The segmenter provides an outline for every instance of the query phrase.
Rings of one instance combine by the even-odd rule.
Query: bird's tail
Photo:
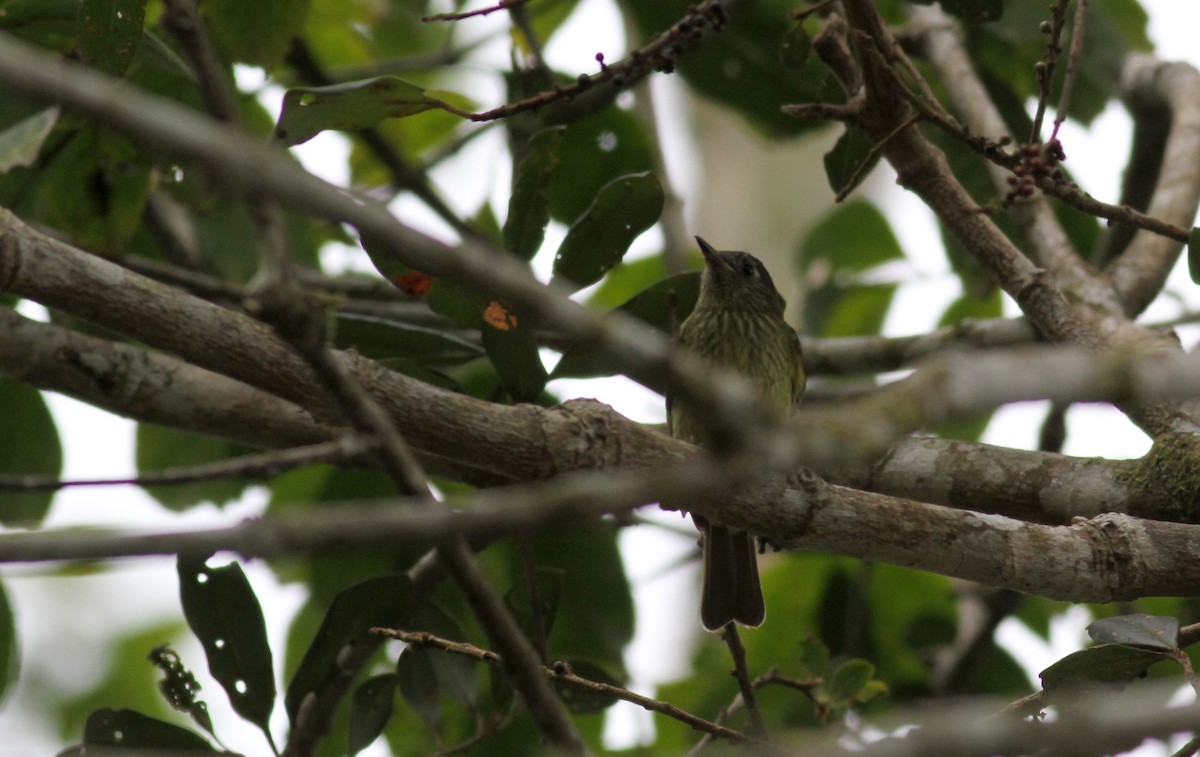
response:
[[[758,571],[755,543],[751,534],[699,518],[694,518],[703,535],[703,582],[701,604],[701,620],[707,630],[716,631],[733,621],[756,628],[764,622],[765,608]]]

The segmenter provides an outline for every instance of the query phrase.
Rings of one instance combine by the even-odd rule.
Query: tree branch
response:
[[[1191,227],[1200,201],[1200,166],[1194,157],[1200,153],[1200,73],[1184,63],[1164,63],[1150,56],[1134,55],[1129,58],[1123,70],[1120,82],[1121,91],[1131,110],[1157,106],[1169,111],[1170,127],[1163,150],[1160,169],[1146,213],[1185,228]],[[1141,313],[1161,290],[1171,269],[1183,248],[1181,242],[1141,229],[1133,238],[1128,249],[1110,263],[1107,271],[1130,317]]]
[[[423,272],[461,282],[478,292],[503,297],[535,323],[552,326],[568,337],[617,359],[631,378],[648,386],[667,384],[708,412],[710,420],[737,438],[758,418],[755,396],[747,382],[733,378],[712,382],[712,371],[691,355],[673,351],[667,337],[634,319],[615,312],[602,319],[557,290],[537,282],[524,263],[475,240],[466,240],[453,248],[399,223],[381,204],[334,187],[303,170],[278,149],[263,145],[234,129],[219,125],[178,104],[142,93],[122,81],[66,61],[0,33],[0,74],[7,88],[40,99],[54,99],[157,146],[201,162],[216,180],[240,194],[264,193],[297,208],[355,226],[361,234],[374,240],[379,250]],[[14,270],[0,268],[0,284],[12,285]],[[314,388],[312,372],[307,370],[306,390]],[[286,397],[294,397],[296,388],[280,387]],[[0,219],[0,226],[14,227],[10,216]],[[285,361],[294,364],[294,354]]]
[[[963,45],[961,28],[937,6],[913,7],[913,14],[923,31],[921,35],[922,47],[939,76],[958,112],[962,114],[966,124],[974,133],[1000,137],[1008,133],[1008,128],[979,77]],[[1042,196],[1016,202],[1011,215],[1021,233],[1022,248],[1031,259],[1049,270],[1054,281],[1064,288],[1072,291],[1090,285],[1093,276],[1086,269],[1078,253],[1073,248],[1046,198]],[[1012,173],[1010,169],[989,161],[986,166],[998,193],[1002,195],[1009,189],[1008,180]],[[1113,299],[1110,291],[1091,286],[1093,297]]]
[[[0,308],[0,372],[44,390],[56,391],[120,415],[142,421],[180,428],[261,448],[273,448],[325,442],[343,433],[345,429],[319,422],[297,405],[233,379],[187,364],[174,357],[27,319],[9,308]]]
[[[641,695],[627,689],[587,679],[575,674],[562,662],[552,667],[543,667],[543,674],[550,680],[599,695],[606,695],[635,704],[648,711],[665,715],[703,733],[728,740],[733,743],[754,745],[757,749],[766,753],[791,754],[767,742],[748,737],[740,732],[698,717],[666,702]],[[463,655],[482,663],[493,665],[499,663],[499,656],[495,653],[467,643],[443,639],[425,631],[416,632],[399,629],[374,628],[371,632],[424,648],[437,649],[447,653]]]

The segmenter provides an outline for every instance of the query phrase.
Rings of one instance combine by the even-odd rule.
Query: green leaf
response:
[[[123,709],[116,710],[105,708],[93,712],[88,718],[85,726],[83,742],[85,747],[116,747],[124,751],[139,749],[188,751],[216,753],[216,749],[200,735],[187,729],[148,716],[133,710]]]
[[[345,673],[339,659],[347,650],[370,641],[369,628],[399,625],[412,609],[414,599],[411,581],[405,575],[384,575],[368,579],[343,590],[335,595],[312,643],[306,651],[288,688],[285,704],[291,723],[295,723],[300,706],[310,694],[315,695],[343,677]]]
[[[77,22],[80,5],[79,0],[9,0],[3,3],[4,14],[0,14],[0,28],[24,41],[62,53],[70,52],[74,47],[78,30]]]
[[[396,668],[400,691],[404,699],[425,723],[431,731],[436,731],[441,720],[441,701],[438,678],[432,659],[434,655],[446,653],[436,650],[431,650],[411,645],[401,652]]]
[[[303,143],[325,130],[354,130],[373,126],[385,119],[411,116],[434,108],[453,109],[446,102],[426,95],[422,87],[391,76],[383,76],[369,79],[319,87],[292,88],[285,92],[282,111],[275,132],[276,139],[289,146]]]
[[[0,582],[0,703],[2,703],[13,685],[17,680],[20,660],[17,633],[12,608],[4,584]]]
[[[670,333],[672,320],[677,325],[691,312],[698,297],[700,274],[692,272],[671,277],[658,282],[625,303],[618,310],[645,322],[666,333]],[[619,373],[619,366],[610,358],[590,345],[575,345],[565,352],[553,371],[553,378],[610,376]]]
[[[293,39],[303,31],[311,0],[258,0],[252,3],[241,0],[205,0],[199,7],[202,15],[215,39],[234,61],[258,65],[270,71],[283,59]]]
[[[559,609],[565,577],[562,570],[539,566],[534,573],[538,582],[539,608],[533,608],[531,588],[526,580],[514,585],[504,596],[504,602],[521,627],[530,638],[547,638],[553,629],[554,620]],[[540,619],[542,628],[536,629],[534,619]]]
[[[1193,283],[1200,284],[1200,227],[1194,227],[1189,234],[1187,246],[1187,257],[1189,274]]]
[[[372,359],[384,359],[401,357],[429,364],[456,364],[485,354],[480,345],[440,330],[376,318],[342,313],[337,316],[334,343],[340,349],[352,348]]]
[[[545,229],[550,217],[547,191],[554,177],[559,161],[559,147],[566,131],[565,127],[554,127],[539,132],[530,140],[525,153],[515,173],[506,219],[503,229],[503,245],[506,250],[526,260],[530,260],[542,245]]]
[[[43,149],[44,158],[37,171],[27,176],[14,172],[12,176],[23,176],[13,196],[8,200],[10,209],[28,219],[35,219],[70,235],[77,246],[99,253],[115,254],[123,251],[128,240],[140,227],[144,207],[150,186],[150,173],[134,142],[126,137],[91,123],[66,134],[60,139],[53,133]]]
[[[570,169],[556,171],[547,190],[551,218],[562,223],[572,223],[591,206],[602,187],[618,177],[653,170],[652,152],[643,126],[633,114],[614,105],[588,118],[570,124],[562,136],[558,151],[560,164]]]
[[[427,90],[427,94],[444,105],[453,106],[454,112],[440,106],[413,117],[385,119],[374,125],[375,131],[407,162],[419,165],[434,156],[441,155],[466,134],[463,128],[467,123],[459,113],[475,111],[481,109],[478,103],[459,93],[441,90]],[[352,140],[350,160],[350,182],[357,187],[380,187],[393,185],[397,180],[395,166],[383,161],[365,140]]]
[[[1156,616],[1144,614],[1133,614],[1100,619],[1090,624],[1087,629],[1089,636],[1099,643],[1114,644],[1153,651],[1170,652],[1179,649],[1179,622],[1177,618],[1168,616]]]
[[[1090,5],[1086,27],[1086,43],[1077,67],[1069,112],[1072,117],[1086,124],[1101,113],[1114,96],[1112,83],[1118,79],[1123,62],[1130,51],[1152,49],[1147,36],[1147,13],[1136,0],[1112,0]],[[1038,95],[1038,84],[1032,68],[1043,57],[1047,36],[1032,32],[1049,16],[1045,3],[1009,1],[1005,5],[1003,17],[995,23],[966,25],[964,47],[972,52],[972,60],[984,79],[994,79],[1011,89],[1020,102]],[[1058,102],[1067,67],[1065,56],[1059,55],[1049,102],[1053,105]],[[1062,40],[1064,47],[1071,39],[1074,12],[1070,12]],[[1027,139],[1028,130],[1013,133],[1018,139]],[[966,5],[970,0],[955,0]]]
[[[835,271],[862,272],[887,262],[904,258],[904,254],[885,216],[871,203],[861,200],[854,200],[839,205],[813,226],[806,236],[800,248],[801,267],[808,272],[816,266]]]
[[[559,695],[570,712],[577,714],[592,714],[600,712],[616,703],[619,699],[615,695],[580,688],[556,681],[556,685]],[[585,659],[572,659],[567,662],[572,672],[581,677],[591,681],[616,687],[622,687],[622,682],[597,665]]]
[[[589,208],[571,226],[555,257],[553,280],[576,288],[587,286],[597,281],[610,269],[620,261],[634,240],[660,218],[664,202],[664,193],[656,177],[649,172],[616,178],[602,188]]]
[[[205,558],[180,555],[177,563],[181,601],[187,622],[205,649],[211,674],[225,689],[236,712],[269,735],[269,721],[276,693],[271,651],[267,640],[264,617],[257,598],[240,565],[235,563],[216,568],[208,567]]]
[[[815,225],[801,244],[799,258],[808,292],[804,304],[804,321],[811,332],[825,336],[845,336],[879,333],[897,286],[889,283],[866,283],[860,275],[887,262],[903,259],[904,255],[885,217],[870,202],[852,201],[841,205]]]
[[[813,306],[814,317],[808,329],[825,337],[861,336],[880,333],[897,288],[896,284],[861,284],[838,291],[840,288],[813,294],[806,302],[806,306]],[[816,309],[822,306],[826,309],[818,319],[815,314]],[[831,304],[827,299],[827,294],[834,294],[837,298]]]
[[[434,651],[431,660],[437,679],[439,692],[453,701],[473,712],[477,712],[479,693],[478,662],[463,655]],[[453,641],[467,641],[467,636],[457,622],[436,604],[426,604],[418,609],[413,622],[413,626],[441,638]]]
[[[1048,692],[1070,689],[1090,690],[1105,685],[1128,683],[1145,675],[1149,666],[1158,661],[1169,659],[1169,655],[1156,651],[1112,644],[1104,644],[1075,652],[1054,663],[1039,674],[1044,689]]]
[[[780,51],[794,24],[787,15],[795,7],[784,0],[765,0],[741,6],[719,33],[709,33],[700,45],[682,55],[677,68],[687,82],[701,94],[732,109],[760,131],[772,137],[794,136],[818,126],[786,115],[780,110],[784,104],[814,102],[841,102],[844,98],[824,64],[813,55],[800,71],[778,64]],[[650,38],[666,30],[684,17],[693,0],[660,0],[632,3],[627,6],[643,35]]]
[[[780,62],[786,67],[797,70],[803,69],[811,55],[812,41],[810,36],[802,23],[796,23],[786,34],[780,46]]]
[[[835,703],[847,705],[857,700],[860,695],[865,691],[875,672],[874,666],[868,660],[858,658],[844,661],[836,668],[825,686],[825,692]]]
[[[483,345],[511,397],[517,402],[529,402],[537,399],[545,385],[548,377],[539,353],[539,347],[526,319],[504,302],[494,299],[485,307],[481,332]]]
[[[798,659],[808,677],[815,678],[827,676],[831,665],[831,655],[829,649],[821,639],[811,633],[807,633],[801,641]]]
[[[394,710],[394,694],[398,684],[398,676],[392,672],[375,676],[369,679],[356,689],[351,697],[348,728],[349,736],[348,753],[353,756],[374,742],[383,731]]]
[[[517,12],[527,12],[530,17],[532,32],[543,48],[550,42],[552,36],[570,16],[578,4],[578,0],[542,0],[522,6]],[[513,24],[511,32],[514,40],[527,55],[530,51],[528,39],[518,24]]]
[[[57,428],[41,393],[29,386],[7,378],[0,378],[0,407],[4,407],[4,417],[9,433],[0,435],[0,471],[10,475],[27,475],[59,476],[62,468],[62,451]],[[39,524],[48,512],[55,491],[31,491],[27,492],[5,492],[0,498],[0,523],[12,526],[30,527]]]
[[[963,295],[950,304],[939,319],[938,328],[959,323],[965,320],[974,320],[1000,317],[1002,313],[1002,298],[999,289],[994,289],[987,298],[978,298],[968,294]]]
[[[141,422],[137,427],[135,457],[139,473],[144,474],[181,466],[195,465],[220,461],[246,453],[247,449],[229,442],[176,429]],[[222,505],[241,496],[247,483],[235,478],[219,478],[188,483],[142,487],[168,509],[181,510],[207,500]]]
[[[32,165],[37,158],[46,139],[58,121],[61,109],[57,106],[51,106],[18,122],[0,133],[0,173],[5,173],[13,168]]]
[[[874,144],[868,136],[855,127],[846,126],[844,132],[824,159],[824,166],[829,184],[834,193],[847,194],[864,180],[881,157],[881,153],[874,149]]]
[[[82,0],[79,10],[77,26],[77,52],[81,61],[111,75],[120,76],[126,71],[135,54],[142,35],[146,0]]]
[[[624,260],[612,269],[595,288],[587,301],[590,306],[603,310],[617,308],[648,288],[667,277],[666,259],[661,253],[631,261]]]
[[[611,672],[624,671],[623,653],[633,634],[634,616],[630,588],[617,542],[619,529],[607,521],[588,524],[580,524],[532,539],[532,555],[539,569],[557,570],[563,579],[553,626],[548,639],[548,651],[552,659],[570,659],[585,658]]]

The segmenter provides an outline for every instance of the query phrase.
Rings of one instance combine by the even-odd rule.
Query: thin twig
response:
[[[741,642],[736,623],[730,622],[722,630],[721,635],[730,652],[734,667],[732,674],[738,685],[741,697],[750,718],[750,733],[758,738],[765,739],[767,734],[761,711],[758,706],[756,695],[748,672],[745,649]]]
[[[881,154],[889,142],[901,132],[919,122],[923,116],[919,114],[914,114],[900,124],[881,140],[871,146],[867,154],[846,181],[844,186],[837,194],[834,201],[838,203],[843,202],[858,186],[860,178],[863,172],[873,167],[875,158]]]
[[[770,753],[791,754],[774,745],[704,719],[687,712],[667,702],[644,696],[624,688],[590,680],[576,674],[564,663],[559,662],[551,666],[542,666],[542,673],[547,679],[596,694],[614,697],[637,705],[649,711],[658,713],[679,721],[698,731],[725,739],[736,744],[747,744]],[[448,640],[423,631],[414,632],[400,629],[377,628],[370,629],[372,633],[403,641],[420,647],[436,649],[465,656],[485,664],[494,665],[502,661],[501,655],[468,643]]]
[[[1083,53],[1085,34],[1085,25],[1088,0],[1077,0],[1077,6],[1073,24],[1071,45],[1065,74],[1051,134],[1049,141],[1057,139],[1059,129],[1066,120],[1074,87]]]
[[[18,475],[0,474],[0,491],[42,491],[81,487],[96,487],[125,485],[150,486],[172,485],[226,478],[266,478],[294,468],[318,464],[343,465],[356,462],[363,462],[374,446],[368,439],[358,436],[346,436],[333,441],[301,447],[247,455],[211,463],[177,467],[161,471],[142,473],[135,477],[115,479],[77,479],[67,480],[52,476]]]
[[[1069,0],[1057,0],[1051,7],[1051,21],[1047,24],[1043,22],[1042,30],[1048,32],[1049,36],[1042,59],[1035,67],[1036,76],[1040,91],[1037,109],[1033,121],[1028,144],[1041,144],[1041,130],[1050,95],[1058,55],[1063,51],[1060,45],[1062,31],[1066,22],[1066,10]]]
[[[501,0],[498,4],[470,11],[429,15],[421,18],[421,22],[450,22],[464,20],[469,18],[486,16],[499,11],[511,9],[525,4],[528,0]]]

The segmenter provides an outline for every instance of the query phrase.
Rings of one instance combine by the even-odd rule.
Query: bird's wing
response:
[[[805,391],[807,379],[799,334],[790,328],[792,335],[792,394],[793,406],[798,405]]]

